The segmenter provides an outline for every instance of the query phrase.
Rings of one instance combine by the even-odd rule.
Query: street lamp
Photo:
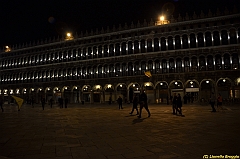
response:
[[[166,21],[165,15],[164,17],[163,15],[159,17],[159,20],[154,24],[156,25],[160,25],[169,24],[170,23],[167,19]]]
[[[73,37],[71,33],[69,32],[67,32],[66,35],[65,40],[73,40]]]

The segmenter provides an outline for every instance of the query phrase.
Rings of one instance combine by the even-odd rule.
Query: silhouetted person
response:
[[[188,103],[190,103],[190,100],[191,98],[189,93],[187,96]]]
[[[132,114],[134,111],[135,108],[137,112],[136,116],[137,115],[139,114],[137,106],[139,101],[138,102],[138,98],[136,94],[135,94],[133,98],[133,104],[132,111],[128,114]]]
[[[109,105],[111,105],[112,101],[112,97],[110,95],[109,100]]]
[[[53,103],[53,99],[51,98],[49,102],[50,102],[50,107],[52,108]]]
[[[4,112],[3,105],[4,102],[3,101],[2,96],[0,96],[0,105],[2,112]]]
[[[215,96],[213,92],[212,91],[212,95],[211,93],[209,104],[210,104],[212,108],[212,112],[216,112],[216,110],[214,106],[215,106]]]
[[[140,112],[138,118],[142,118],[141,117],[143,106],[145,108],[148,113],[148,117],[152,116],[151,115],[149,109],[148,110],[147,96],[144,91],[143,91],[140,96],[139,98],[140,106]]]
[[[68,102],[68,98],[65,98],[65,108],[67,108]]]
[[[123,109],[122,104],[123,100],[121,96],[119,96],[119,98],[117,100],[119,107],[119,109]]]
[[[41,100],[42,108],[44,111],[45,103],[45,98],[43,96]]]
[[[187,94],[185,94],[183,98],[184,102],[184,104],[187,104]]]
[[[177,97],[175,92],[172,100],[172,106],[173,114],[175,115],[176,114],[177,104]]]
[[[63,98],[61,96],[58,100],[60,108],[63,108]]]
[[[221,94],[219,93],[217,100],[217,108],[223,110],[222,103],[223,100]]]
[[[180,94],[178,94],[177,98],[176,107],[177,105],[176,110],[176,116],[178,111],[181,116],[182,114],[182,102]]]
[[[167,105],[169,105],[169,99],[167,94],[166,98],[167,102]]]

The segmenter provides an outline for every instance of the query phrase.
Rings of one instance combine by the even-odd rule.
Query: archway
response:
[[[82,102],[85,103],[83,102],[90,103],[91,99],[91,86],[89,85],[84,85],[82,88],[82,94],[83,92],[82,97]]]
[[[112,102],[116,101],[114,94],[114,88],[112,84],[106,84],[104,88],[104,95],[105,99],[104,97],[105,100],[103,101],[108,101],[109,104],[112,104]]]
[[[230,102],[230,100],[233,96],[232,91],[231,87],[232,89],[232,83],[230,79],[228,78],[221,78],[219,79],[218,79],[217,83],[217,87],[218,93],[220,93],[223,99],[223,102]]]
[[[176,92],[176,94],[180,94],[182,98],[184,94],[183,85],[182,81],[178,80],[176,80],[171,82],[170,81],[169,87],[170,91],[170,95],[173,96]]]
[[[146,95],[147,93],[148,103],[155,103],[154,91],[154,87],[152,83],[150,82],[145,82],[143,86],[143,90],[145,90]]]
[[[119,83],[116,87],[116,98],[119,98],[117,97],[122,96],[123,102],[126,103],[127,103],[127,88],[126,84],[122,83]]]
[[[102,103],[103,102],[102,87],[101,85],[97,85],[93,86],[93,102],[96,103],[94,102],[98,103]]]
[[[164,103],[169,104],[168,88],[168,83],[165,81],[161,81],[157,83],[156,88],[156,103]]]
[[[184,102],[184,104],[198,102],[199,100],[199,82],[195,80],[188,80],[185,84],[185,95],[183,96]]]
[[[133,95],[136,94],[137,96],[138,97],[139,97],[141,90],[141,88],[139,84],[137,83],[130,83],[128,86],[128,98],[129,102],[132,102],[133,100]]]
[[[215,82],[211,79],[203,79],[200,83],[200,98],[205,101],[208,101],[212,92],[215,93],[216,93],[215,84]]]
[[[80,98],[80,91],[81,93],[80,88],[81,87],[73,86],[72,91],[72,99],[70,101],[74,103],[80,103],[81,99]]]

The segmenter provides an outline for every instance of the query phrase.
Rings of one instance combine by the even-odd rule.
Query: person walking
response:
[[[138,118],[142,118],[141,117],[143,106],[145,108],[148,113],[148,117],[152,116],[151,115],[149,109],[148,110],[147,96],[144,91],[143,91],[139,98],[140,106],[140,110]]]
[[[181,95],[178,93],[176,104],[176,116],[178,111],[181,116],[182,114],[182,104]]]
[[[65,108],[67,108],[68,102],[68,98],[65,98]]]
[[[0,105],[2,112],[4,112],[3,105],[4,102],[3,101],[2,96],[0,96]]]
[[[51,109],[53,104],[53,99],[51,98],[49,102],[50,104]]]
[[[119,109],[123,109],[122,104],[123,101],[121,96],[119,96],[119,98],[117,100],[119,107]]]
[[[172,100],[172,106],[173,114],[175,115],[176,114],[177,102],[177,96],[175,92]]]
[[[41,100],[42,108],[44,111],[45,103],[45,98],[43,96]]]
[[[223,100],[221,94],[219,93],[217,100],[217,108],[223,110],[222,103]]]
[[[138,98],[136,94],[134,94],[133,100],[133,104],[132,111],[128,114],[131,114],[131,116],[134,111],[135,108],[137,112],[136,116],[137,115],[139,115],[138,108],[137,109],[138,102]]]
[[[210,104],[212,108],[212,112],[216,112],[216,110],[214,106],[215,106],[215,99],[216,101],[215,96],[213,92],[212,93],[209,100],[209,104]]]

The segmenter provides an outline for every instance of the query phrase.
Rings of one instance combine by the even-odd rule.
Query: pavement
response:
[[[4,112],[0,112],[0,159],[198,159],[223,155],[228,155],[232,157],[236,156],[240,157],[240,105],[223,106],[224,109],[212,113],[210,105],[183,105],[183,116],[177,115],[172,115],[171,105],[162,105],[150,104],[149,108],[152,116],[148,118],[147,112],[143,110],[142,118],[138,119],[136,115],[129,115],[132,104],[123,104],[123,109],[119,110],[116,104],[109,105],[107,104],[69,104],[68,108],[60,108],[55,104],[52,109],[47,104],[44,111],[39,104],[33,108],[29,105],[24,105],[19,112],[16,105],[4,105]]]

